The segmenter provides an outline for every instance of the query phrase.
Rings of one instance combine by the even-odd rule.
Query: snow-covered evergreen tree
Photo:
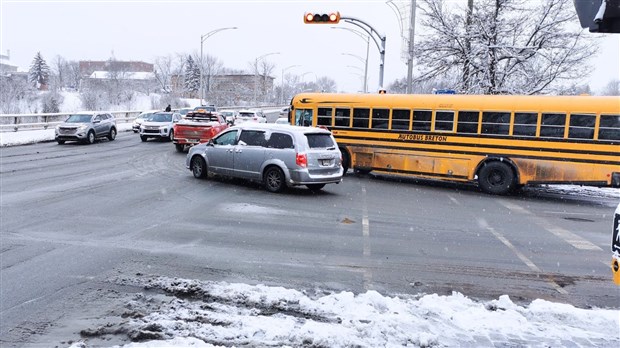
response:
[[[49,81],[50,71],[49,67],[43,58],[40,52],[37,52],[30,67],[29,72],[29,81],[35,88],[40,89],[46,89]]]
[[[415,56],[421,69],[417,82],[435,79],[439,77],[459,77],[460,81],[452,87],[462,93],[501,94],[528,94],[555,93],[561,90],[564,82],[583,78],[589,71],[588,59],[594,56],[597,49],[596,43],[591,39],[585,39],[583,30],[579,26],[572,0],[543,0],[539,1],[517,0],[474,0],[471,13],[467,7],[460,8],[441,0],[422,0],[421,5],[421,21],[427,33],[415,46]]]
[[[185,91],[191,95],[195,95],[200,88],[200,72],[199,67],[194,61],[191,55],[188,55],[185,66],[185,72],[184,76],[185,84]]]

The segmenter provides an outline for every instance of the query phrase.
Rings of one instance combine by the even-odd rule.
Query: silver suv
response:
[[[90,144],[94,143],[96,139],[106,137],[111,141],[115,139],[117,134],[116,122],[113,116],[109,113],[97,112],[83,112],[70,115],[66,121],[55,128],[55,139],[59,144],[63,144],[67,141],[78,141]]]
[[[190,149],[186,158],[186,166],[196,178],[206,178],[208,173],[241,178],[262,182],[269,192],[279,192],[288,186],[305,185],[313,191],[321,190],[327,183],[338,183],[342,181],[343,169],[341,163],[341,153],[331,133],[325,129],[272,124],[247,123],[229,128],[208,142],[195,146]]]

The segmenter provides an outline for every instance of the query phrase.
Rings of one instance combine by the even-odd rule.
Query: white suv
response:
[[[165,112],[156,112],[143,121],[139,131],[141,140],[144,142],[148,140],[148,138],[156,138],[165,139],[172,141],[174,137],[173,125],[183,118],[179,113]]]
[[[235,121],[235,124],[239,124],[244,122],[265,123],[266,123],[266,116],[261,110],[257,110],[245,109],[246,110],[241,110],[239,111]]]

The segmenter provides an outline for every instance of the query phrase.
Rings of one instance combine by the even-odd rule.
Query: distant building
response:
[[[275,77],[260,75],[237,73],[232,74],[223,74],[210,76],[209,78],[205,77],[204,93],[208,103],[213,103],[217,105],[253,105],[256,96],[256,105],[269,100],[273,90]],[[184,75],[171,75],[171,82],[170,91],[179,95],[192,98],[199,98],[199,92],[190,94],[184,91]]]
[[[274,82],[275,78],[270,76],[249,74],[228,74],[224,75],[215,75],[211,77],[211,84],[208,95],[217,96],[217,99],[226,99],[226,104],[260,104],[269,101],[273,92]]]
[[[112,82],[116,85],[121,82],[125,88],[141,91],[147,94],[158,91],[155,76],[153,64],[139,61],[123,61],[110,60],[106,61],[79,61],[79,67],[82,78],[80,89],[91,88],[98,89],[104,87],[110,87]]]
[[[5,76],[9,75],[9,74],[17,72],[18,68],[16,65],[11,64],[10,59],[10,52],[8,49],[5,54],[0,53],[0,75]]]
[[[79,61],[79,66],[80,74],[84,77],[90,77],[93,72],[98,71],[111,71],[134,72],[154,72],[154,66],[153,64],[140,61],[127,61],[107,60],[105,61]]]

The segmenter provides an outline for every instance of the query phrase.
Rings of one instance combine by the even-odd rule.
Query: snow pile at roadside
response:
[[[260,285],[235,284],[155,277],[122,281],[144,287],[151,295],[138,294],[128,303],[123,317],[131,318],[114,331],[126,333],[133,342],[123,347],[203,346],[217,345],[238,346],[384,347],[401,346],[427,347],[464,346],[563,346],[572,341],[581,345],[606,347],[619,346],[620,315],[618,310],[594,309],[580,309],[569,305],[537,300],[525,306],[516,305],[507,295],[486,303],[476,302],[459,293],[454,293],[450,296],[428,295],[417,298],[410,295],[399,297],[384,296],[375,291],[358,294],[347,292],[311,295],[296,290]]]
[[[616,188],[600,188],[589,186],[567,185],[556,184],[552,185],[545,185],[541,187],[547,193],[553,193],[561,195],[566,195],[570,196],[576,194],[587,196],[595,197],[612,198],[620,198],[620,189]]]

